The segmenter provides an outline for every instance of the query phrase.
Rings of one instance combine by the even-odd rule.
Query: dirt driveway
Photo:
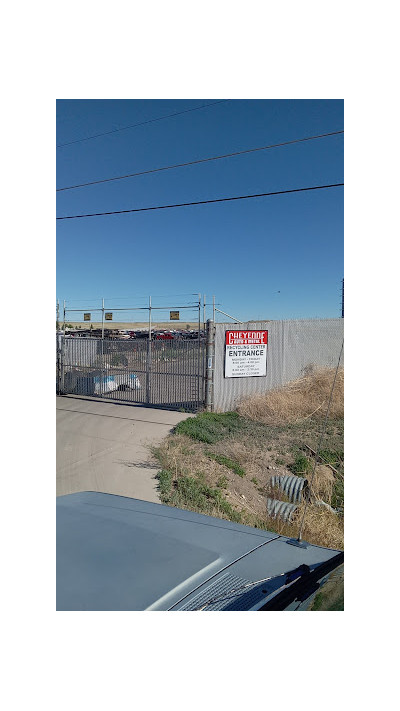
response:
[[[152,461],[148,446],[159,444],[178,422],[192,415],[185,413],[96,401],[90,399],[67,396],[57,396],[57,496],[82,491],[96,491],[121,495],[153,502],[160,502],[155,478],[158,468]]]

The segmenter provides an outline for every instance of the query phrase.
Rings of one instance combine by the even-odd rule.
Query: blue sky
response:
[[[343,188],[149,212],[57,221],[57,297],[72,308],[94,308],[104,296],[107,306],[144,305],[151,294],[155,304],[174,306],[194,300],[191,294],[215,295],[219,308],[242,320],[329,317],[339,317],[341,281],[343,274]],[[343,102],[339,100],[235,100],[57,149],[57,188],[125,174],[343,129]],[[343,182],[343,135],[193,166],[57,193],[57,216],[169,204]],[[188,100],[62,100],[57,102],[57,144],[68,142],[215,101],[211,99]]]

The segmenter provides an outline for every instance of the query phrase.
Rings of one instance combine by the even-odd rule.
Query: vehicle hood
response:
[[[337,551],[308,545],[305,550],[287,544],[287,539],[276,534],[184,510],[130,498],[94,492],[83,492],[57,497],[57,610],[139,610],[198,609],[199,601],[206,600],[225,590],[289,570],[303,563],[310,565],[325,561],[334,556]]]

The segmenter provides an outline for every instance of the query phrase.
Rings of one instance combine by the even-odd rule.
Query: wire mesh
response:
[[[117,339],[81,337],[75,338],[61,336],[59,350],[61,356],[58,360],[61,373],[58,378],[60,384],[59,391],[65,394],[100,397],[112,401],[119,401],[178,409],[199,410],[204,404],[204,375],[205,343],[203,338],[189,339],[153,340],[147,338]]]
[[[215,330],[214,410],[219,411],[227,411],[235,408],[243,398],[277,388],[304,375],[314,368],[323,367],[335,368],[343,339],[344,319],[337,319],[320,319],[277,321],[258,321],[242,323],[239,330],[268,330],[268,340],[265,376],[232,378],[225,377],[225,332],[233,328],[231,324],[215,323]]]

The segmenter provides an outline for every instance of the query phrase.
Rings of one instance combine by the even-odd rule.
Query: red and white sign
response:
[[[225,377],[254,377],[266,375],[266,364],[268,337],[268,331],[264,330],[248,330],[244,331],[226,331],[225,370]]]

